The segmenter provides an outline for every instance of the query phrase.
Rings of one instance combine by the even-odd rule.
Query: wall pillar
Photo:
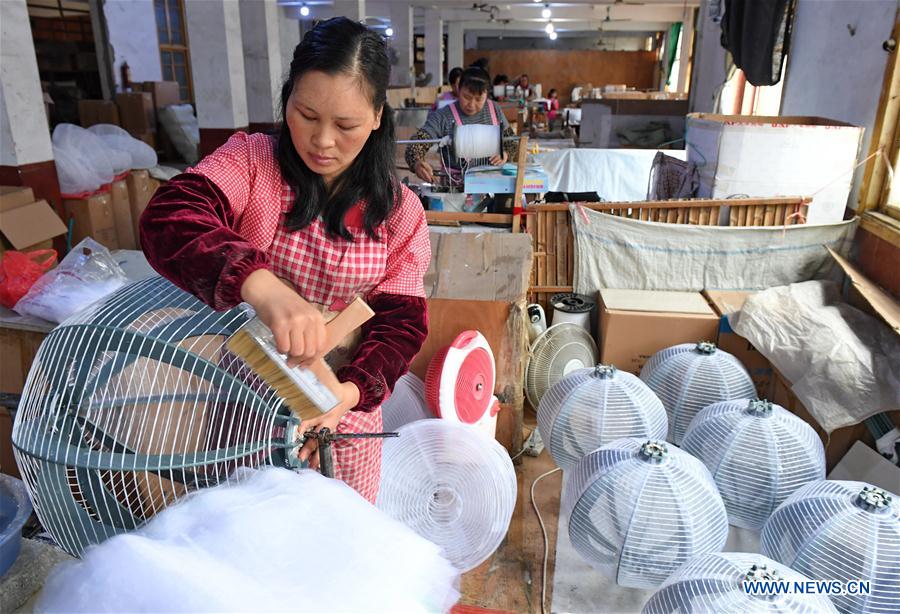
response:
[[[413,32],[413,8],[408,2],[398,1],[391,4],[391,26],[393,30],[393,35],[390,40],[390,45],[395,51],[397,58],[397,63],[391,69],[390,85],[409,86],[412,81],[412,77],[414,53],[413,44],[414,39]]]
[[[427,9],[425,17],[425,72],[431,74],[431,82],[424,84],[430,86],[441,86],[446,71],[443,64],[443,20],[440,11],[435,9]]]
[[[278,7],[275,0],[240,0],[240,9],[248,118],[249,122],[248,128],[252,132],[268,131],[273,129],[280,112],[280,89],[283,70],[282,65],[282,51],[280,43],[280,27]]]
[[[238,3],[227,0],[205,0],[201,2],[185,2],[185,9],[189,36],[193,83],[200,134],[200,157],[207,155],[225,142],[235,131],[248,129],[248,113],[242,40],[240,7]]]
[[[26,0],[3,0],[0,4],[0,184],[31,187],[36,198],[46,200],[62,215],[60,191],[47,118],[45,111]]]
[[[333,5],[333,11],[335,16],[344,16],[355,21],[363,21],[366,16],[365,0],[334,0]]]
[[[449,22],[447,28],[447,38],[448,42],[447,55],[447,61],[448,65],[445,68],[447,73],[454,67],[459,67],[464,68],[464,27],[462,22]]]

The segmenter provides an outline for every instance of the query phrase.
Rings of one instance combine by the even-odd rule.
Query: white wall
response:
[[[0,165],[16,166],[52,160],[53,156],[47,118],[45,113],[31,29],[25,0],[1,0],[0,5]]]
[[[882,48],[882,43],[890,37],[897,8],[897,0],[798,0],[784,86],[781,115],[813,115],[846,122],[866,128],[861,158],[868,154],[868,148],[877,111],[888,55]],[[864,166],[856,174],[850,205],[855,207]]]
[[[120,67],[125,61],[129,64],[131,79],[134,82],[162,80],[158,34],[153,0],[105,0],[103,6],[109,34],[109,44],[112,49],[113,69],[117,92],[122,92],[121,73]]]

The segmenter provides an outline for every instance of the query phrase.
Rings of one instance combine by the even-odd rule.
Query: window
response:
[[[187,36],[182,0],[155,0],[155,7],[163,80],[179,82],[181,103],[193,103],[193,94]]]

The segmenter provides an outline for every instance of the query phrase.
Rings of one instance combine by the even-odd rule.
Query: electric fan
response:
[[[495,366],[493,354],[485,337],[479,331],[469,330],[458,335],[450,345],[436,352],[429,364],[425,381],[425,389],[427,404],[436,417],[467,424],[475,424],[489,412],[493,403],[493,394],[495,379]]]
[[[619,371],[613,366],[599,365],[593,368],[579,369],[566,376],[548,390],[541,400],[537,415],[541,438],[547,444],[550,454],[561,468],[569,470],[583,457],[597,448],[623,437],[663,439],[667,432],[667,419],[665,410],[658,398],[639,378],[629,373]]]
[[[78,557],[86,547],[137,527],[172,502],[201,487],[226,482],[237,466],[291,465],[298,437],[297,422],[275,393],[224,348],[225,340],[253,316],[240,307],[218,313],[162,278],[154,277],[125,287],[55,328],[40,346],[25,384],[12,435],[16,457],[42,525],[66,551]]]
[[[784,565],[758,554],[726,552],[706,554],[690,560],[667,579],[659,590],[654,593],[642,609],[642,614],[670,614],[692,612],[740,612],[744,614],[813,614],[837,612],[831,600],[824,594],[793,592],[763,594],[764,582],[806,583],[810,579]],[[755,584],[759,593],[753,594],[751,586]]]
[[[489,557],[498,547],[506,534],[516,501],[517,486],[515,472],[508,453],[501,445],[474,426],[442,420],[421,420],[401,427],[397,438],[384,440],[382,460],[382,480],[377,501],[378,508],[443,548],[447,558],[462,572],[472,569]]]
[[[525,369],[525,388],[526,396],[533,408],[537,409],[544,394],[563,377],[579,369],[594,366],[599,362],[599,351],[590,333],[580,326],[572,323],[561,323],[552,326],[539,335],[530,348]]]
[[[400,427],[416,420],[434,418],[426,403],[425,396],[425,383],[413,373],[406,373],[395,382],[394,388],[389,398],[382,403],[382,412],[383,428],[385,432],[394,432]]]
[[[587,562],[620,585],[635,588],[656,588],[683,563],[695,556],[720,551],[725,544],[728,533],[727,514],[712,477],[704,465],[692,456],[664,442],[625,438],[611,443],[590,453],[575,466],[564,486],[562,511],[568,519],[569,536],[575,549]]]
[[[802,487],[776,509],[762,529],[760,547],[762,553],[789,566],[810,578],[835,580],[845,583],[860,580],[870,582],[868,594],[833,595],[832,600],[841,612],[900,612],[900,500],[896,495],[863,482],[819,480]]]
[[[653,355],[642,368],[640,376],[657,395],[665,406],[669,420],[668,440],[679,446],[691,421],[697,413],[705,407],[716,402],[756,397],[756,390],[752,380],[743,365],[731,354],[717,349],[713,343],[701,342],[696,344],[681,344],[667,348]]]
[[[682,443],[682,448],[701,460],[712,473],[724,502],[731,525],[759,530],[774,510],[791,494],[805,484],[825,478],[825,463],[824,448],[819,437],[808,424],[783,408],[767,401],[745,399],[716,403],[705,408],[692,420]]]

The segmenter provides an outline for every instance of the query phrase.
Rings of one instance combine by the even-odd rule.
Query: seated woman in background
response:
[[[534,97],[534,89],[530,86],[528,74],[522,74],[519,78],[515,90],[515,96],[520,99],[528,101]]]
[[[559,104],[557,89],[553,88],[548,91],[548,98],[546,103],[548,124],[552,127],[553,122],[559,116]]]
[[[490,77],[483,69],[473,66],[464,70],[459,82],[459,99],[451,104],[430,114],[422,127],[412,138],[417,140],[438,139],[452,135],[455,126],[472,124],[499,125],[503,136],[515,136],[496,102],[487,99]],[[462,180],[461,170],[464,161],[468,166],[488,164],[500,166],[517,151],[517,141],[504,141],[504,146],[500,154],[484,160],[470,160],[462,161],[456,158],[452,146],[440,148],[442,164],[450,177],[452,185],[459,185]],[[431,147],[430,143],[406,145],[405,159],[410,169],[424,182],[434,183],[435,171],[425,160],[426,155]]]
[[[461,67],[454,67],[448,74],[448,82],[452,89],[442,93],[437,97],[431,108],[432,111],[436,110],[445,106],[451,101],[457,100],[459,96],[459,80],[463,71]]]

